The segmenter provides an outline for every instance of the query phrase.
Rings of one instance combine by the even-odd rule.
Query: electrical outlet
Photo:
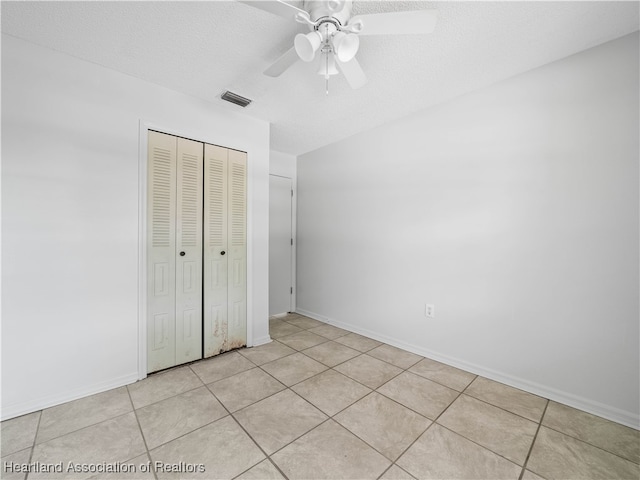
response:
[[[425,316],[428,318],[435,318],[435,308],[433,304],[425,304]]]

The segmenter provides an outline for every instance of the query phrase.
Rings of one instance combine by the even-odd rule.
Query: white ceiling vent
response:
[[[221,97],[222,99],[229,102],[240,106],[244,108],[250,104],[253,101],[234,93],[229,91],[225,91]]]

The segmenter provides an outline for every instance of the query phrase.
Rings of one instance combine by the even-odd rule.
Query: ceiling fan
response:
[[[352,0],[304,0],[302,9],[281,0],[239,0],[243,3],[308,26],[309,33],[299,33],[295,37],[293,46],[264,71],[265,76],[278,77],[300,59],[311,63],[320,53],[321,61],[318,73],[326,78],[328,94],[328,81],[331,76],[342,72],[349,85],[354,89],[360,88],[367,82],[367,78],[355,56],[359,48],[360,36],[372,35],[427,34],[434,30],[437,18],[437,10],[402,11],[396,12],[368,14],[351,16]]]

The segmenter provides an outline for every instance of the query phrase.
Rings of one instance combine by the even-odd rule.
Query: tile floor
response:
[[[149,479],[182,478],[297,479],[400,479],[423,478],[472,479],[638,479],[640,475],[640,433],[632,429],[297,314],[270,320],[272,343],[254,348],[243,349],[150,376],[144,381],[3,422],[1,426],[2,479],[69,478]],[[28,463],[41,469],[27,474],[8,468]],[[95,467],[117,469],[110,473],[95,472]],[[41,471],[50,465],[64,472]]]

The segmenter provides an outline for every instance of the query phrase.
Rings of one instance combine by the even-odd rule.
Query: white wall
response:
[[[4,35],[2,39],[2,228],[3,232],[2,251],[2,418],[6,418],[134,381],[138,378],[138,296],[139,234],[138,230],[139,158],[139,132],[141,120],[185,136],[249,152],[248,230],[250,235],[248,257],[248,312],[253,344],[268,340],[268,212],[269,124],[227,109]]]
[[[638,32],[532,71],[474,93],[304,155],[298,158],[298,310],[414,351],[630,425],[639,426],[639,224],[639,125]],[[424,317],[425,302],[435,304],[435,320]]]
[[[297,156],[272,150],[270,152],[270,159],[269,174],[295,179],[296,175],[297,161]]]

